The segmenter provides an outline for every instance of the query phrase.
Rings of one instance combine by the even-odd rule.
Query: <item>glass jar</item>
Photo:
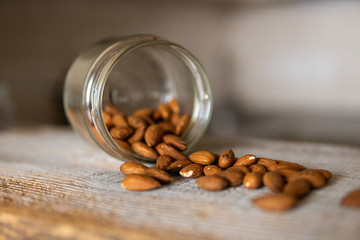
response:
[[[178,44],[171,42],[157,36],[144,34],[103,40],[82,52],[73,63],[67,74],[64,90],[64,106],[67,117],[73,128],[88,142],[96,144],[110,155],[118,159],[145,162],[152,162],[156,160],[143,157],[118,145],[111,136],[105,124],[102,113],[103,106],[110,103],[129,114],[141,108],[148,107],[156,108],[158,102],[167,102],[173,98],[177,99],[181,108],[184,112],[191,113],[191,120],[186,130],[181,137],[188,144],[187,152],[202,137],[209,123],[212,110],[212,96],[206,72],[197,59],[188,51]]]

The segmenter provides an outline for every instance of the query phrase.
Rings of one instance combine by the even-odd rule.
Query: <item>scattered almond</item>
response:
[[[276,164],[276,161],[272,159],[268,158],[259,158],[257,162],[257,164],[261,165],[267,168],[272,165]]]
[[[243,181],[243,184],[245,188],[252,189],[256,189],[261,187],[263,183],[262,180],[262,174],[257,172],[252,172],[245,174]]]
[[[236,160],[236,161],[233,166],[247,166],[247,167],[256,163],[257,159],[255,155],[251,154],[247,154],[247,155],[242,156]]]
[[[185,160],[179,160],[175,161],[172,163],[167,167],[167,171],[171,172],[172,173],[179,173],[179,171],[188,165],[194,163],[187,159],[183,159]]]
[[[134,162],[126,162],[120,166],[120,170],[123,174],[127,175],[132,174],[145,174],[145,172],[148,168],[148,167],[142,164]]]
[[[135,142],[131,144],[131,146],[134,152],[135,152],[142,156],[149,158],[157,158],[158,155],[156,151],[144,143],[142,142]]]
[[[348,193],[343,197],[341,201],[341,205],[349,207],[360,207],[360,188],[354,190],[349,193]]]
[[[253,164],[255,165],[252,165],[249,167],[252,173],[253,172],[257,172],[263,174],[264,174],[268,171],[266,169],[263,165],[257,164]]]
[[[216,176],[219,176],[224,178],[228,180],[231,187],[233,187],[241,185],[243,181],[244,175],[241,171],[234,169],[228,169],[224,171],[222,171],[216,174]]]
[[[303,179],[296,179],[294,180],[289,182],[285,185],[284,189],[284,193],[287,194],[291,195],[295,197],[301,197],[305,195],[310,191],[311,187],[311,185],[307,180]]]
[[[194,162],[203,165],[210,165],[215,161],[216,157],[213,153],[206,151],[197,151],[199,152],[195,152],[189,155],[189,159]]]
[[[274,211],[279,211],[288,210],[292,208],[296,205],[297,201],[297,200],[294,196],[283,194],[269,194],[264,196],[263,196],[252,200],[253,204],[258,207],[265,210]]]
[[[311,186],[315,188],[319,188],[324,186],[326,182],[325,178],[319,172],[312,170],[302,170],[304,171],[300,171],[293,175],[289,178],[289,181],[292,181],[298,179],[304,179],[310,182]]]
[[[188,158],[182,153],[178,150],[171,146],[165,143],[159,143],[159,144],[155,146],[155,148],[160,155],[168,155],[173,158],[177,160],[187,160]]]
[[[181,169],[179,173],[180,173],[181,176],[189,178],[197,178],[203,175],[203,166],[199,164],[195,163],[191,163],[193,164],[190,164]]]
[[[167,169],[171,163],[175,162],[174,161],[170,156],[166,155],[162,155],[158,157],[156,163],[156,167],[162,170],[167,170]]]
[[[209,176],[203,176],[199,178],[196,180],[196,184],[201,188],[208,191],[219,191],[224,189],[228,187],[229,186],[229,182],[224,178],[219,176],[213,175]]]
[[[274,192],[281,192],[283,189],[285,183],[284,179],[279,173],[275,172],[268,172],[264,174],[263,178],[263,182],[265,186],[269,189]]]
[[[234,152],[230,149],[225,151],[220,155],[218,162],[219,167],[224,169],[229,167],[234,164],[235,161],[235,159],[236,161]]]
[[[167,134],[163,136],[163,140],[165,143],[177,148],[178,149],[182,151],[185,151],[187,147],[187,146],[184,140],[183,141],[180,137],[173,134]]]
[[[206,176],[213,175],[214,175],[224,170],[222,170],[222,169],[215,165],[206,165],[208,166],[204,166],[203,171]]]
[[[128,175],[123,179],[121,183],[122,187],[128,190],[135,191],[145,191],[155,189],[161,187],[161,184],[157,180],[152,177],[146,175],[136,174],[131,174],[129,175]]]
[[[163,183],[168,183],[172,181],[173,181],[173,177],[163,170],[156,168],[149,168],[145,170],[145,174],[149,176],[154,178]]]

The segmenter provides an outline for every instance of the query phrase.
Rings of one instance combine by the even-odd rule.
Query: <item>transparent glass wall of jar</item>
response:
[[[190,124],[182,136],[188,146],[188,151],[203,135],[209,123],[212,111],[212,96],[206,72],[197,59],[188,51],[178,44],[174,43],[153,35],[134,35],[125,37],[108,39],[101,41],[82,52],[73,63],[68,72],[66,79],[64,91],[64,106],[67,117],[73,128],[85,139],[89,142],[97,145],[113,157],[123,160],[148,161],[153,163],[154,159],[145,158],[117,145],[107,129],[102,116],[102,110],[105,105],[110,103],[115,105],[129,115],[138,109],[147,107],[156,108],[159,102],[166,102],[174,98],[178,101],[182,112],[191,113]]]

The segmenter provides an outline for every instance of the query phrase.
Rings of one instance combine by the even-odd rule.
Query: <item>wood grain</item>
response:
[[[329,170],[335,175],[326,187],[315,191],[307,197],[292,211],[280,214],[269,214],[252,206],[251,199],[269,191],[264,188],[257,190],[248,190],[241,186],[216,193],[203,191],[196,186],[195,180],[180,178],[165,187],[150,192],[129,192],[120,187],[120,182],[124,176],[118,169],[122,162],[107,155],[100,150],[87,144],[69,129],[42,128],[29,130],[20,129],[0,133],[0,239],[171,239],[255,239],[301,239],[360,239],[360,210],[341,207],[339,203],[343,195],[360,185],[360,155],[360,149],[356,147],[303,143],[297,143],[243,138],[230,140],[206,139],[200,142],[196,150],[210,150],[214,152],[221,152],[225,149],[233,148],[237,156],[252,153],[259,156],[297,162],[311,168],[324,168]]]

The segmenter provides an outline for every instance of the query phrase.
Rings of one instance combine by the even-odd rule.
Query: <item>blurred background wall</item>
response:
[[[80,51],[95,42],[106,37],[143,33],[153,33],[180,44],[189,50],[200,60],[207,70],[214,94],[214,114],[208,134],[231,136],[247,136],[353,144],[360,145],[360,1],[344,1],[246,0],[186,0],[182,1],[168,0],[147,1],[143,0],[76,0],[72,1],[18,0],[0,0],[0,86],[1,116],[3,126],[7,116],[13,116],[15,126],[50,124],[67,124],[62,108],[62,88],[67,69]]]

